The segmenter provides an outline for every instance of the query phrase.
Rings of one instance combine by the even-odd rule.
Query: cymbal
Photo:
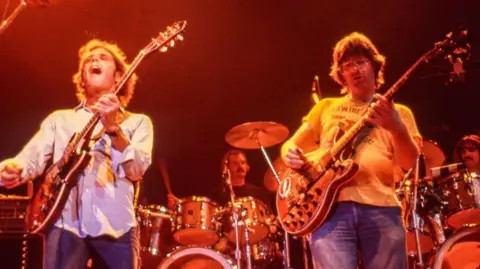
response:
[[[249,122],[238,125],[230,129],[225,136],[225,141],[234,147],[245,149],[260,149],[259,141],[262,147],[269,147],[278,144],[282,142],[288,137],[289,133],[288,128],[281,124],[274,122],[270,122],[261,121],[257,122]]]
[[[272,192],[276,192],[278,188],[278,184],[276,179],[273,173],[270,168],[268,168],[264,175],[264,184],[267,190],[271,191]],[[288,167],[287,166],[279,156],[272,164],[280,179],[282,179],[284,173]]]
[[[425,158],[426,165],[430,168],[442,165],[444,162],[446,158],[444,153],[440,146],[435,142],[431,140],[424,140],[422,150],[424,154]]]

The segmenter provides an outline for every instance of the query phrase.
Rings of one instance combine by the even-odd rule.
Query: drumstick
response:
[[[171,189],[170,180],[169,176],[168,175],[165,162],[163,159],[159,159],[158,164],[158,166],[161,172],[162,176],[164,180],[164,182],[166,189],[169,194],[173,194]]]

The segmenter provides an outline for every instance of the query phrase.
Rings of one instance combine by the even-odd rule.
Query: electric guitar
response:
[[[358,171],[359,167],[351,158],[342,158],[343,154],[362,130],[372,127],[366,122],[372,110],[367,110],[363,116],[340,137],[335,141],[331,147],[320,152],[315,156],[321,156],[312,160],[307,160],[304,166],[297,170],[289,168],[284,172],[281,183],[277,191],[276,201],[280,223],[287,232],[293,235],[304,236],[318,229],[328,217],[333,205],[337,199],[339,192],[343,186],[351,181]],[[383,96],[389,101],[416,68],[423,62],[427,62],[434,57],[441,55],[449,55],[444,58],[467,56],[470,46],[464,41],[468,31],[460,30],[456,37],[452,32],[447,35],[445,40],[436,43],[432,49],[420,57]]]
[[[80,132],[74,133],[61,158],[47,169],[41,183],[32,200],[28,208],[26,221],[27,229],[31,233],[35,234],[43,232],[57,221],[63,210],[71,190],[77,183],[78,177],[78,173],[84,169],[88,164],[90,159],[89,150],[90,152],[89,139],[94,129],[101,117],[96,112]],[[162,32],[140,51],[125,72],[116,87],[114,93],[117,94],[129,79],[145,57],[153,52],[158,50],[163,52],[175,45],[175,41],[182,41],[184,36],[180,35],[185,31],[186,21],[182,21],[175,23]]]

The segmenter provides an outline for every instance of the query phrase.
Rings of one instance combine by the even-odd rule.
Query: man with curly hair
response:
[[[95,127],[90,140],[90,152],[91,158],[84,170],[79,173],[76,186],[72,189],[62,213],[53,226],[45,230],[44,269],[85,268],[89,258],[93,258],[94,268],[138,269],[139,244],[133,203],[134,197],[134,182],[140,180],[150,165],[153,140],[153,127],[150,119],[147,115],[131,113],[125,109],[132,97],[137,76],[133,75],[117,95],[113,93],[128,67],[125,55],[119,47],[112,43],[93,39],[79,49],[79,70],[73,77],[79,104],[76,108],[53,111],[43,122],[39,130],[18,155],[0,163],[0,183],[7,188],[13,188],[37,177],[43,173],[49,160],[55,162],[60,159],[73,134],[82,130],[94,113],[100,114],[100,121]]]

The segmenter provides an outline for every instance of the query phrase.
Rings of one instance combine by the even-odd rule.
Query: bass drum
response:
[[[443,244],[434,257],[432,257],[433,261],[433,269],[476,269],[480,268],[480,225],[475,227],[469,227],[460,230],[454,234]]]
[[[156,269],[237,269],[237,267],[234,259],[231,258],[214,250],[200,247],[185,247],[176,250],[168,255]]]

